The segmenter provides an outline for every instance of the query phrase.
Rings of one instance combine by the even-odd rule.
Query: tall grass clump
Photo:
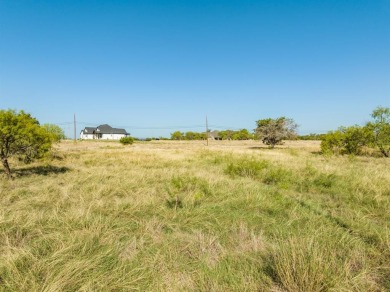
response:
[[[363,249],[361,244],[338,234],[334,235],[342,246],[338,246],[337,241],[330,237],[332,235],[328,233],[321,234],[319,231],[313,231],[313,235],[289,236],[288,238],[278,239],[272,249],[271,260],[271,264],[269,272],[282,289],[286,291],[329,291],[334,289],[336,291],[348,290],[357,291],[373,291],[378,288],[372,280],[370,271],[361,270],[364,263]]]
[[[258,178],[263,170],[269,167],[269,163],[267,161],[263,160],[245,159],[246,158],[237,160],[234,161],[229,163],[225,170],[225,173],[231,176],[237,176],[253,178]]]
[[[185,206],[189,206],[194,207],[201,204],[202,200],[212,195],[211,190],[207,181],[201,178],[185,175],[180,176],[174,176],[170,181],[165,187],[168,197],[166,200],[166,204],[169,208],[173,208],[177,210],[178,208],[182,208]]]
[[[230,162],[225,169],[225,173],[233,177],[239,176],[240,177],[246,177],[254,179],[259,181],[265,184],[272,185],[280,184],[287,187],[291,178],[291,172],[287,169],[281,166],[275,165],[264,160],[249,159],[241,158]]]

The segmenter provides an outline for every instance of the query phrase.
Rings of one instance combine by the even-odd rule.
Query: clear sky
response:
[[[0,0],[0,109],[22,109],[32,114],[42,123],[56,123],[62,126],[68,136],[72,136],[72,115],[76,112],[78,133],[83,127],[106,123],[118,127],[123,127],[135,137],[168,136],[175,130],[188,131],[202,131],[207,114],[211,129],[241,128],[254,129],[256,120],[271,117],[286,116],[294,119],[300,126],[299,133],[324,132],[345,125],[362,124],[370,119],[370,113],[377,106],[390,106],[390,0],[264,1],[204,1],[200,0],[164,1],[54,1]]]

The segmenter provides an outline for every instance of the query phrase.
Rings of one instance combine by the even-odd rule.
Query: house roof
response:
[[[103,134],[123,134],[127,135],[128,134],[125,129],[113,128],[107,124],[103,124],[95,128],[93,127],[85,127],[84,131],[83,129],[84,134],[92,134],[96,133]]]
[[[82,131],[86,134],[93,134],[93,132],[94,132],[96,128],[92,127],[84,127],[86,128]]]
[[[96,133],[107,134],[128,134],[125,129],[113,128],[107,124],[105,124],[98,126],[96,129]]]

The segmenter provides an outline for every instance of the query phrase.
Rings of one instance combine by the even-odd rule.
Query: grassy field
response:
[[[50,159],[25,166],[16,161],[11,161],[16,179],[10,181],[0,177],[0,291],[245,291],[390,291],[390,159],[362,157],[330,157],[319,155],[319,142],[289,142],[271,151],[258,142],[211,142],[208,147],[202,142],[153,141],[136,143],[126,147],[114,142],[61,142]]]

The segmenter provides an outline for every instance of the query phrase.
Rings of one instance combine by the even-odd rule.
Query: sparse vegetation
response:
[[[9,291],[97,290],[198,291],[385,291],[390,289],[390,277],[387,260],[390,256],[389,202],[390,188],[389,160],[384,158],[338,156],[330,158],[315,154],[321,149],[316,141],[294,141],[270,150],[265,147],[257,147],[259,141],[231,142],[211,142],[208,148],[201,142],[152,141],[148,143],[135,143],[133,148],[117,147],[115,142],[93,142],[73,143],[65,141],[55,146],[61,159],[54,157],[26,166],[13,157],[15,180],[0,179],[0,290]]]

